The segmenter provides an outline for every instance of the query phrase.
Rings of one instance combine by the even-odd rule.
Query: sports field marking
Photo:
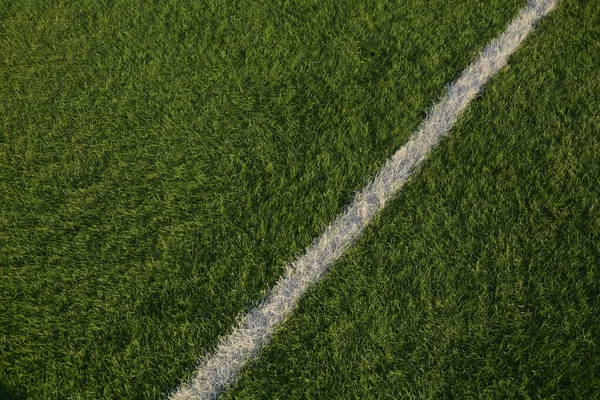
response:
[[[260,305],[241,317],[240,321],[230,334],[222,339],[215,352],[202,359],[192,380],[171,395],[171,400],[214,399],[234,382],[245,364],[256,356],[262,347],[270,340],[276,327],[292,313],[299,300],[309,287],[321,279],[331,263],[340,257],[384,206],[405,183],[428,154],[450,130],[459,115],[480,91],[487,81],[505,65],[509,56],[516,50],[538,21],[555,7],[559,0],[530,0],[504,32],[485,47],[479,56],[448,89],[446,95],[432,108],[427,117],[405,145],[389,159],[370,184],[357,194],[349,207],[341,213],[319,238],[310,246],[302,256],[289,264],[279,281],[263,300]]]

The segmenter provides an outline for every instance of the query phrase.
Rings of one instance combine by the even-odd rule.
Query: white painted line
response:
[[[248,361],[256,357],[259,351],[271,338],[275,329],[292,313],[299,300],[309,287],[320,280],[332,262],[339,258],[384,206],[404,184],[427,155],[449,131],[459,115],[480,91],[487,81],[505,65],[509,57],[533,29],[536,23],[556,6],[559,0],[530,0],[502,35],[486,46],[479,56],[448,89],[447,94],[432,108],[427,117],[405,145],[394,154],[376,176],[374,180],[355,196],[353,203],[335,219],[322,235],[307,249],[305,254],[288,265],[282,277],[258,307],[245,314],[230,334],[222,339],[215,352],[202,359],[192,380],[171,395],[171,400],[214,399],[236,381],[237,376]]]

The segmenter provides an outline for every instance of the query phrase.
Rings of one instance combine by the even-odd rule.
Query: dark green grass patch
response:
[[[0,390],[13,396],[36,398],[156,398],[173,388],[192,371],[196,359],[214,346],[219,335],[227,333],[237,315],[261,297],[261,292],[277,278],[285,264],[302,251],[422,120],[423,112],[489,40],[502,31],[524,0],[405,1],[402,5],[382,0],[306,0],[277,4],[264,1],[167,1],[163,2],[22,0],[0,2]]]
[[[454,398],[548,398],[593,399],[600,393],[600,86],[597,61],[600,57],[599,2],[564,1],[531,37],[462,118],[450,138],[444,141],[396,201],[392,202],[357,245],[310,294],[261,355],[243,375],[237,387],[224,397],[228,399],[260,399],[337,398],[341,399]]]

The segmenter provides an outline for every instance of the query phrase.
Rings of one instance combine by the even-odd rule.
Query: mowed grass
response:
[[[593,399],[600,395],[600,79],[598,63],[600,56],[600,2],[563,1],[511,60],[509,67],[496,76],[477,102],[471,105],[448,139],[432,154],[421,171],[323,281],[316,286],[262,354],[243,374],[239,383],[224,399],[293,399],[306,398],[373,399],[470,398]]]
[[[517,0],[404,1],[401,7],[386,0],[304,0],[279,4],[263,1],[168,1],[164,2],[23,0],[0,2],[0,383],[4,398],[160,398],[189,376],[198,358],[214,347],[220,335],[226,334],[240,312],[253,306],[289,262],[307,246],[418,125],[426,109],[443,93],[445,83],[455,78],[489,40],[501,32],[525,1]]]
[[[309,244],[422,120],[425,111],[486,43],[501,31],[525,1],[408,1],[399,6],[390,1],[303,1],[274,6],[271,2],[177,1],[142,5],[132,2],[3,2],[0,6],[0,367],[0,395],[9,398],[161,398],[188,377],[196,361],[229,330],[239,312],[252,306],[290,260]],[[229,398],[370,397],[494,397],[556,393],[589,395],[597,385],[598,293],[598,156],[597,5],[569,0],[561,6],[461,122],[460,127],[358,245],[310,295],[261,359],[248,370]]]

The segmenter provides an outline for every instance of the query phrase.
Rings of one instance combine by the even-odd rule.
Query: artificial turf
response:
[[[146,3],[119,1],[30,1],[0,1],[0,396],[15,398],[160,398],[188,376],[196,362],[279,275],[283,267],[309,244],[421,121],[425,111],[487,42],[502,31],[524,1],[406,1],[400,6],[384,0],[267,2],[214,1]],[[599,257],[583,262],[598,234],[597,202],[584,218],[576,212],[598,196],[590,180],[599,178],[592,146],[578,147],[594,139],[596,102],[580,94],[593,76],[596,5],[571,0],[556,11],[552,40],[531,39],[581,63],[573,70],[542,53],[515,57],[530,79],[503,74],[509,83],[494,84],[425,171],[348,256],[311,295],[264,356],[229,397],[299,397],[319,393],[333,397],[376,395],[371,383],[386,380],[379,393],[443,389],[453,375],[442,368],[463,368],[464,394],[501,372],[514,373],[510,357],[549,342],[548,354],[577,354],[584,346],[578,341],[525,342],[532,336],[521,335],[507,304],[484,296],[515,294],[514,309],[532,314],[521,324],[551,322],[591,320],[586,338],[597,338],[597,302],[588,296],[588,309],[559,301],[588,291]],[[554,123],[563,131],[532,134],[512,112],[518,99],[530,108],[565,110]],[[450,346],[452,329],[481,329],[489,341],[463,341],[465,351]],[[490,354],[489,374],[469,385],[469,369]],[[549,267],[529,262],[541,240],[547,255],[559,248]],[[567,262],[588,273],[579,292],[572,287]],[[559,84],[570,77],[580,90],[572,94]],[[542,282],[537,286],[522,272],[531,266]],[[547,281],[549,299],[532,296]],[[553,186],[552,157],[562,179]],[[493,120],[502,122],[502,128],[483,134]],[[485,346],[497,342],[509,346],[512,352]],[[475,319],[481,306],[490,324]],[[533,214],[529,204],[541,204],[540,215]],[[505,120],[496,115],[497,106],[506,109]],[[493,360],[509,354],[494,370]],[[518,206],[530,211],[521,221]],[[476,137],[468,121],[483,131]],[[573,132],[566,144],[560,132]],[[447,304],[444,295],[458,288]],[[408,302],[414,319],[406,320]],[[516,292],[518,282],[530,285]],[[563,243],[552,235],[564,233]]]
[[[446,141],[432,154],[422,170],[324,280],[315,287],[257,360],[244,372],[238,384],[224,399],[327,399],[466,398],[595,399],[600,393],[600,80],[597,61],[600,57],[600,2],[563,1],[513,57],[507,69],[497,75],[476,104],[472,104]]]

